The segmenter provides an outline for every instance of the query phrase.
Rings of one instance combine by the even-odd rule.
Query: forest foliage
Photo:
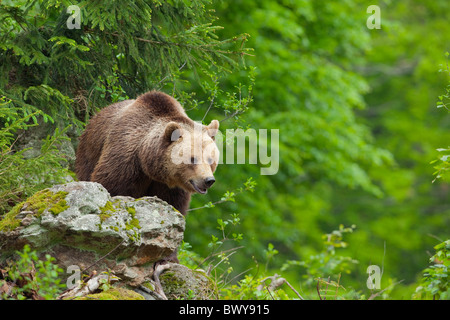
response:
[[[262,164],[221,164],[215,174],[217,182],[207,195],[194,195],[180,258],[184,264],[213,271],[223,298],[248,299],[380,299],[448,299],[450,207],[449,202],[450,121],[449,110],[450,73],[448,67],[450,32],[448,17],[449,4],[447,0],[412,1],[380,1],[382,29],[367,29],[369,2],[361,0],[329,1],[271,1],[160,0],[109,1],[20,0],[0,2],[0,215],[39,189],[65,181],[73,168],[63,145],[70,140],[74,146],[86,123],[95,112],[111,103],[130,98],[152,89],[163,90],[180,100],[191,118],[208,123],[212,119],[221,119],[221,129],[279,129],[278,151],[280,158],[279,171],[273,175],[260,175]],[[29,155],[21,141],[40,127],[45,128],[46,136],[38,154]],[[381,290],[371,290],[366,286],[369,265],[382,266]],[[71,17],[70,4],[80,7],[80,28],[69,28],[67,22]]]

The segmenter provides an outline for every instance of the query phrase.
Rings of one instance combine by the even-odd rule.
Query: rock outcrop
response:
[[[120,279],[120,287],[138,288],[151,278],[153,270],[153,264],[175,252],[182,242],[185,226],[185,219],[179,212],[165,202],[156,197],[145,197],[137,199],[119,196],[113,197],[98,183],[90,182],[73,182],[40,191],[26,201],[16,206],[0,220],[0,263],[11,257],[16,250],[20,250],[27,244],[41,255],[49,254],[55,258],[58,266],[65,270],[74,266],[87,273],[94,270],[98,272],[108,270]]]

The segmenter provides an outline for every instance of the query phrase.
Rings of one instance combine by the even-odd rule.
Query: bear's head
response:
[[[169,161],[165,161],[166,184],[170,187],[179,187],[191,193],[197,192],[203,194],[210,188],[215,181],[213,173],[216,169],[219,159],[219,151],[215,142],[215,137],[218,131],[219,125],[218,120],[214,120],[207,126],[194,122],[188,123],[170,122],[166,125],[163,137],[168,145],[164,157]]]

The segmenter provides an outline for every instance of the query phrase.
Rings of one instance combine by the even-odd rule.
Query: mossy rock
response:
[[[172,264],[169,269],[164,272],[160,275],[160,280],[165,294],[169,300],[207,300],[218,299],[218,295],[217,288],[214,281],[207,276],[204,272],[192,270],[182,265],[176,264]]]
[[[135,292],[135,291],[122,288],[110,288],[109,290],[103,291],[99,293],[86,295],[87,296],[79,297],[78,297],[73,300],[145,300],[143,296]]]
[[[12,210],[5,214],[2,220],[0,220],[0,232],[12,231],[21,225],[21,220],[18,216],[21,211],[25,210],[30,213],[33,217],[40,217],[43,213],[48,212],[54,215],[58,214],[69,208],[65,199],[68,192],[63,191],[53,192],[49,189],[45,189],[38,192],[23,202],[15,206]]]
[[[97,271],[110,269],[128,285],[135,287],[143,283],[151,272],[153,263],[169,256],[178,248],[183,238],[185,225],[184,217],[173,209],[169,204],[155,197],[145,197],[137,199],[121,196],[112,197],[104,187],[94,182],[72,182],[54,186],[37,193],[0,218],[0,263],[4,263],[8,259],[13,259],[17,251],[27,245],[39,255],[49,254],[56,259],[56,263],[64,270],[76,264],[81,270],[94,264]]]

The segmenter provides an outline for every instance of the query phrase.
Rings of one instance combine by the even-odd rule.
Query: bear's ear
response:
[[[207,128],[207,132],[209,136],[213,139],[214,139],[217,134],[219,126],[219,121],[217,120],[212,120],[210,124],[205,128]]]
[[[177,141],[182,135],[182,130],[178,123],[174,122],[169,122],[166,127],[165,129],[164,136],[165,141]]]

